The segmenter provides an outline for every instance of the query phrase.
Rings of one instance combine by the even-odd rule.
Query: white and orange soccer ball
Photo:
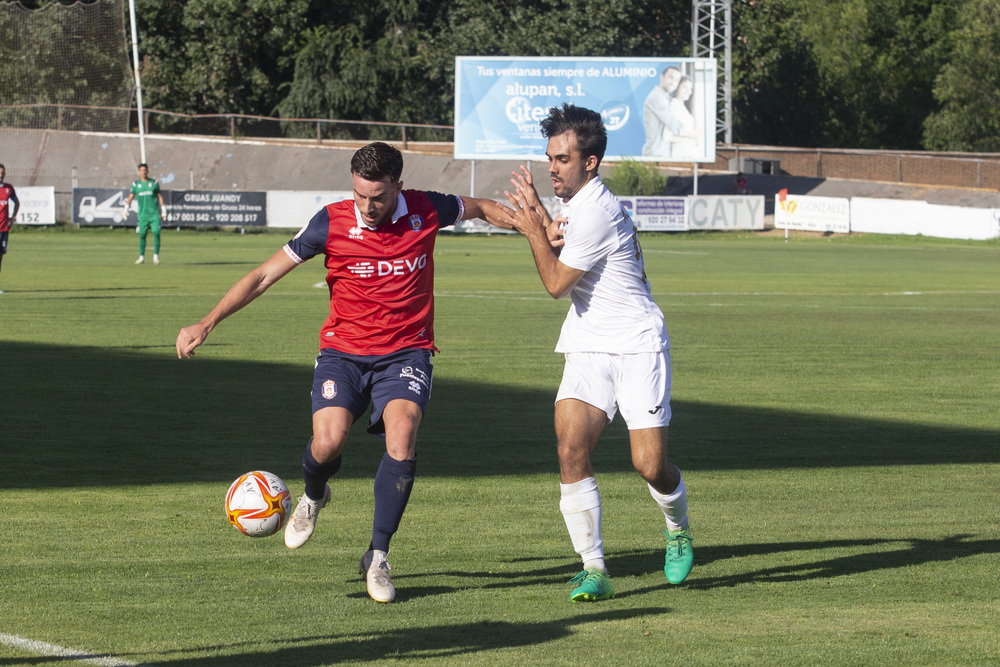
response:
[[[239,531],[251,537],[263,537],[272,535],[281,529],[291,513],[291,494],[282,479],[272,473],[264,471],[252,471],[238,477],[228,489],[225,499],[225,508],[229,522]]]

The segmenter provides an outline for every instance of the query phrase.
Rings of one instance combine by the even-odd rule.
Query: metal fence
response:
[[[707,170],[883,182],[994,190],[1000,191],[1000,154],[980,153],[952,153],[780,147],[718,144],[714,163],[701,166]],[[380,140],[400,143],[404,149],[417,142],[426,150],[450,155],[454,136],[454,126],[412,123],[303,118],[279,118],[241,114],[188,114],[148,109],[142,113],[147,133],[281,140],[321,144],[325,141],[365,141]],[[138,132],[138,113],[135,108],[91,107],[63,104],[0,105],[0,127],[43,130]]]
[[[395,122],[340,120],[312,118],[279,118],[241,114],[191,114],[147,109],[142,112],[146,133],[206,136],[222,136],[232,138],[286,139],[321,143],[325,140],[390,141],[401,142],[405,149],[410,142],[452,142],[453,126]],[[26,104],[22,105],[0,105],[0,126],[23,129],[69,131],[106,131],[139,133],[138,111],[134,108],[95,107],[61,104]]]

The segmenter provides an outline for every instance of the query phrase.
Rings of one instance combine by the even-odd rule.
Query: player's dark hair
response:
[[[148,165],[145,163],[140,163],[137,168],[141,168],[146,167],[148,171]]]
[[[585,108],[565,103],[560,107],[549,108],[549,116],[540,122],[542,134],[546,139],[568,132],[573,132],[577,140],[577,146],[583,157],[595,156],[599,165],[604,156],[607,145],[607,132],[599,113]]]
[[[351,173],[357,175],[366,180],[378,181],[390,176],[393,182],[399,182],[403,167],[403,160],[401,152],[395,148],[383,142],[374,142],[364,146],[353,155],[351,162]]]

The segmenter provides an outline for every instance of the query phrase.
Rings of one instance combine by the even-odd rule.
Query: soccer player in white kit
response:
[[[561,482],[560,507],[574,547],[583,560],[583,570],[571,580],[573,601],[597,601],[615,597],[606,569],[601,534],[601,501],[590,458],[602,431],[619,410],[628,425],[632,462],[665,516],[667,544],[664,570],[668,583],[677,584],[685,580],[693,564],[685,485],[679,469],[667,459],[667,436],[670,417],[670,345],[663,314],[653,300],[635,227],[616,197],[603,184],[597,172],[607,144],[606,130],[598,112],[564,103],[541,121],[542,134],[547,138],[548,169],[555,193],[564,203],[562,214],[553,222],[541,205],[529,171],[523,167],[512,179],[516,193],[505,193],[514,208],[513,225],[527,237],[543,284],[553,298],[571,297],[571,305],[555,350],[565,355],[565,369],[555,402],[555,423]]]

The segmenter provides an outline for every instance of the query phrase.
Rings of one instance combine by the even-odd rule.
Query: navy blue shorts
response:
[[[385,428],[382,416],[386,405],[394,399],[404,399],[418,404],[424,413],[430,397],[432,381],[431,351],[424,349],[409,349],[385,355],[369,356],[351,355],[327,348],[322,350],[316,360],[311,396],[313,413],[325,407],[341,407],[350,411],[356,421],[371,404],[372,408],[367,431],[375,435],[384,435]]]
[[[6,254],[7,250],[9,232],[0,232],[0,254]]]

